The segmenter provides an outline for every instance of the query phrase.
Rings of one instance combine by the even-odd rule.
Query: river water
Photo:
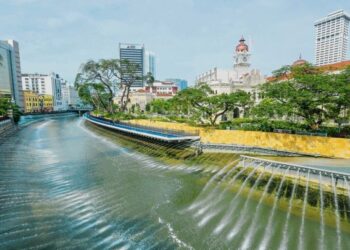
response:
[[[304,222],[301,217],[280,209],[274,209],[272,204],[260,203],[256,200],[213,184],[207,185],[210,176],[215,175],[215,167],[205,174],[197,169],[201,167],[169,166],[118,143],[119,137],[112,132],[88,124],[78,117],[69,117],[39,121],[23,128],[19,132],[0,144],[0,249],[235,249],[239,248],[254,249],[261,247],[265,249],[317,249],[321,247],[325,249],[350,249],[350,233],[337,231],[335,225],[322,225],[319,221],[306,218]],[[322,231],[325,236],[320,238]]]

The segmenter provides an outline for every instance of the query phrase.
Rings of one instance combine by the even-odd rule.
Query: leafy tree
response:
[[[300,66],[285,67],[279,70],[275,71],[275,79],[260,86],[264,96],[269,99],[262,102],[254,109],[256,114],[262,117],[264,108],[266,116],[273,117],[280,116],[289,117],[292,115],[303,119],[310,128],[314,129],[318,129],[323,122],[329,119],[335,119],[345,110],[349,108],[349,75],[348,71],[336,75],[324,73],[317,68],[309,64],[299,65]]]
[[[223,116],[223,115],[229,111],[233,111],[234,107],[240,107],[246,109],[251,103],[251,99],[249,94],[243,91],[238,91],[233,93],[227,94],[215,95],[212,89],[206,84],[201,84],[196,88],[188,88],[184,90],[179,92],[175,99],[181,105],[189,106],[194,117],[198,117],[203,123],[203,119],[207,119],[211,125],[215,125],[219,117]]]
[[[11,98],[6,96],[0,96],[0,116],[4,116],[7,117],[8,115],[9,110],[12,110],[13,118],[14,122],[18,122],[20,118],[21,114],[21,113],[18,106],[15,104],[11,102]]]
[[[90,60],[83,64],[80,71],[77,75],[75,82],[75,86],[78,90],[79,95],[86,103],[90,103],[95,107],[100,107],[100,106],[113,115],[114,111],[113,98],[115,94],[115,89],[118,88],[122,90],[120,111],[125,111],[129,99],[130,87],[138,80],[142,80],[145,78],[138,73],[140,65],[132,63],[127,60],[107,59],[102,59],[98,61]],[[148,81],[152,81],[151,76],[147,76]]]

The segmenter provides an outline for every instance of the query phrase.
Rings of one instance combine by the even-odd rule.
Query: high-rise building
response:
[[[19,47],[18,42],[11,40],[7,40],[3,41],[0,41],[0,94],[4,95],[9,95],[14,102],[22,109],[24,107],[22,87],[21,76],[21,69]]]
[[[48,74],[40,74],[37,73],[33,74],[22,74],[22,84],[23,90],[29,90],[35,93],[45,95],[53,95],[53,107],[55,111],[62,110],[64,109],[62,98],[62,93],[61,82],[62,80],[59,75],[54,73]]]
[[[144,62],[144,75],[148,74],[146,73],[151,73],[154,78],[156,79],[156,58],[154,53],[150,51],[145,51]]]
[[[187,80],[174,78],[169,78],[164,81],[167,81],[174,82],[177,86],[178,87],[178,91],[184,90],[184,89],[188,88],[188,84]]]
[[[346,60],[348,47],[349,26],[350,16],[343,11],[344,10],[340,10],[332,13],[314,23],[316,35],[315,40],[316,49],[315,47],[316,65],[318,66],[330,64],[340,62]]]
[[[136,72],[140,77],[142,77],[144,73],[144,45],[139,44],[119,43],[119,56],[120,60],[127,60],[131,63],[139,65],[139,66]],[[144,86],[144,81],[141,79],[135,81],[131,87],[135,88],[139,88]],[[128,75],[124,75],[123,77],[124,79],[128,79]],[[123,67],[123,63],[121,66]]]

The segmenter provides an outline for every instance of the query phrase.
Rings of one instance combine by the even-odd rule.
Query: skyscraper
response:
[[[127,60],[131,63],[137,64],[140,66],[139,67],[136,73],[137,73],[140,77],[143,76],[144,70],[144,45],[139,44],[119,43],[119,56],[120,60]],[[132,86],[130,87],[143,87],[144,85],[143,80],[136,80]],[[126,75],[122,78],[126,79],[129,77]]]
[[[14,102],[22,109],[24,108],[21,75],[21,68],[20,61],[19,46],[17,41],[11,40],[7,40],[3,41],[0,41],[0,60],[1,58],[0,65],[0,94],[10,95]]]
[[[344,10],[340,10],[332,13],[314,23],[316,35],[315,40],[316,49],[315,47],[316,64],[317,66],[335,63],[340,62],[346,60],[347,55],[348,45],[349,26],[350,16],[343,11]]]
[[[144,75],[146,75],[148,73],[152,73],[152,75],[156,80],[156,61],[155,54],[153,52],[149,51],[145,51],[144,64]]]

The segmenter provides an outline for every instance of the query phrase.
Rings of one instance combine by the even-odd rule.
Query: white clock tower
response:
[[[233,67],[236,72],[237,70],[238,76],[239,77],[245,73],[249,73],[250,63],[249,64],[250,57],[248,45],[245,44],[245,40],[242,35],[242,37],[239,41],[239,43],[236,47],[234,57],[233,55],[234,61],[234,65]]]

